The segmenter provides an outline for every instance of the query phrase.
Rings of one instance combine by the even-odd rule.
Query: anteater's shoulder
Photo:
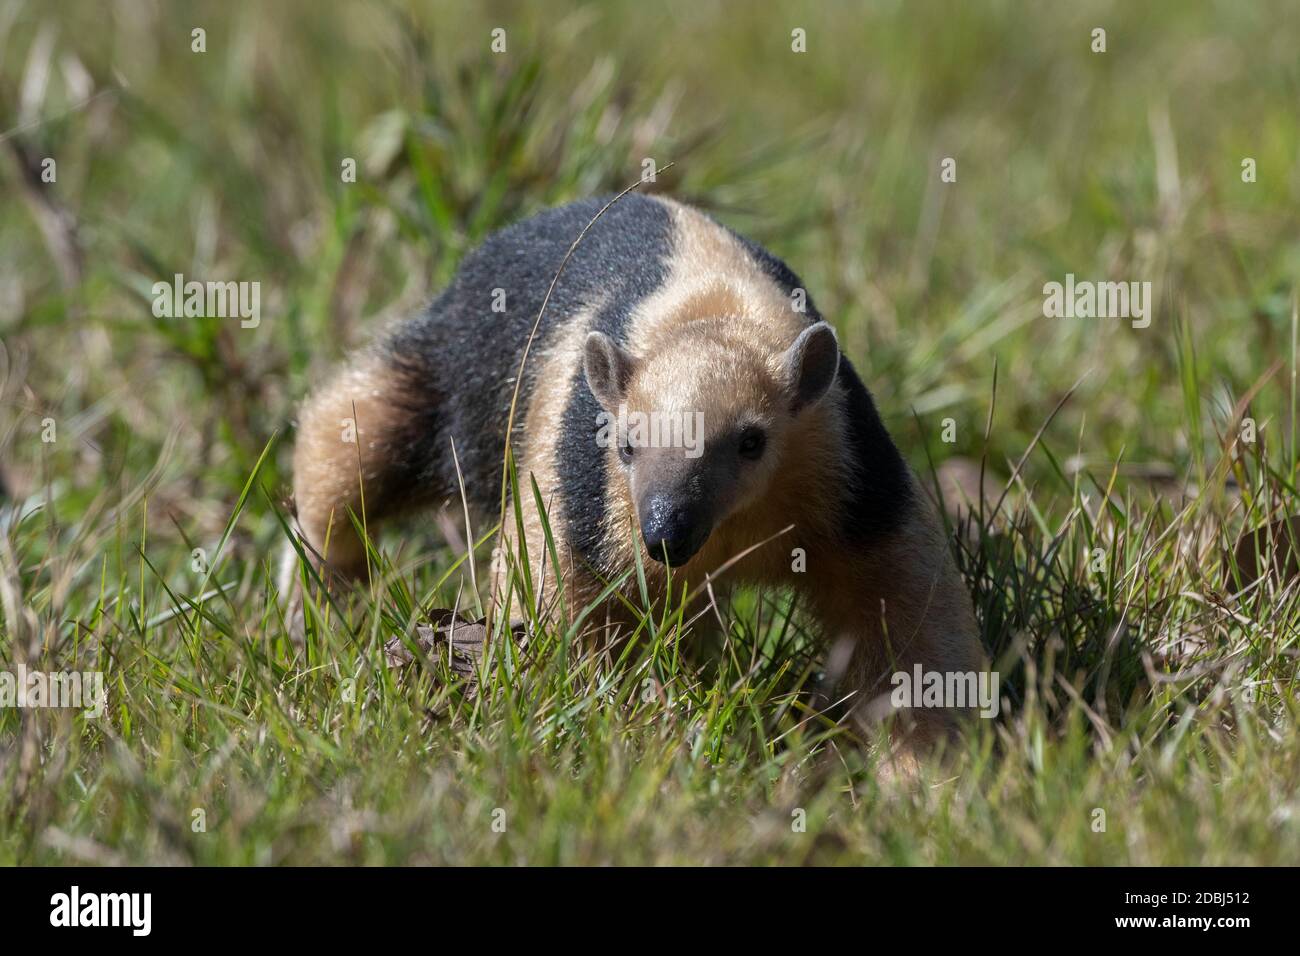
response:
[[[630,193],[600,213],[612,197],[593,197],[546,210],[493,233],[464,258],[449,287],[430,304],[421,320],[404,327],[391,344],[395,352],[444,353],[456,362],[490,359],[491,355],[517,356],[524,346],[540,312],[537,346],[544,346],[552,333],[569,319],[600,301],[632,302],[647,296],[664,281],[672,249],[673,229],[670,208],[659,200]],[[563,269],[547,302],[546,296],[563,264]]]
[[[612,197],[598,197],[582,200],[542,212],[496,232],[466,257],[448,292],[453,298],[476,295],[480,290],[500,287],[539,305],[562,263],[564,268],[551,299],[559,314],[565,314],[565,304],[587,305],[594,293],[607,290],[613,292],[659,273],[672,248],[672,224],[669,206],[656,199],[630,193],[604,209]],[[565,264],[565,257],[580,235],[582,239]]]

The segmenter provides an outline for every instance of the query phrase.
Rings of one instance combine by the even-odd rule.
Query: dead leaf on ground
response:
[[[483,654],[489,635],[486,617],[472,620],[457,615],[452,609],[439,608],[428,611],[428,622],[416,625],[414,640],[422,656],[430,662],[445,660],[452,672],[462,678],[473,680],[477,673],[477,665]],[[401,667],[414,663],[419,659],[401,636],[392,639],[385,644],[385,654],[390,667]],[[517,639],[523,639],[527,633],[526,621],[512,621],[510,627]]]

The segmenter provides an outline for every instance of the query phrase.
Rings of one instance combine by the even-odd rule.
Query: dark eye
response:
[[[747,429],[742,433],[739,445],[739,454],[743,457],[750,460],[756,460],[762,456],[766,442],[766,437],[762,429],[752,427]]]
[[[621,460],[625,463],[630,463],[633,457],[633,445],[626,439],[620,447],[619,453]]]

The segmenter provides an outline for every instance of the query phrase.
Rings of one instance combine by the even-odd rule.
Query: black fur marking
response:
[[[841,528],[846,544],[862,547],[900,527],[914,503],[906,465],[883,424],[870,393],[842,351],[836,382],[844,401],[849,447],[847,451],[854,466],[854,482],[845,492],[841,504]],[[764,271],[789,296],[795,288],[804,289],[809,325],[822,320],[809,293],[798,276],[781,260],[753,241],[732,231],[735,236]]]
[[[552,280],[572,243],[609,199],[601,196],[549,210],[494,234],[465,258],[451,284],[417,319],[397,329],[386,343],[388,359],[407,384],[407,446],[393,466],[409,481],[441,495],[454,495],[457,483],[449,442],[454,438],[471,505],[486,513],[495,513],[499,501],[504,432],[517,371],[527,339]],[[531,354],[538,355],[573,315],[597,301],[609,302],[592,325],[623,345],[627,315],[637,302],[663,284],[672,241],[668,208],[655,199],[629,193],[594,223],[567,263],[544,313]],[[605,457],[595,440],[599,407],[578,368],[572,397],[565,412],[556,464],[566,504],[568,536],[578,553],[595,557],[605,510]],[[530,359],[515,418],[516,442],[527,441],[523,429],[538,363]],[[496,289],[504,290],[506,312],[491,311]],[[521,494],[530,495],[526,476],[521,475]],[[436,403],[427,393],[437,388]]]
[[[843,391],[848,433],[848,453],[854,464],[855,481],[842,500],[841,527],[847,543],[862,546],[901,527],[914,503],[906,465],[881,420],[871,395],[846,357],[842,356],[837,377]]]

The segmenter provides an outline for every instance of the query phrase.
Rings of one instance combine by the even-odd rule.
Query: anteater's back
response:
[[[471,503],[493,511],[499,499],[506,424],[521,357],[550,285],[572,244],[608,200],[597,197],[550,210],[495,233],[465,259],[450,286],[418,318],[395,331],[385,346],[409,393],[410,433],[405,449],[411,480],[446,493],[458,486],[449,444],[453,439]],[[596,219],[566,264],[546,306],[529,359],[515,419],[517,437],[523,425],[540,359],[559,330],[578,314],[599,303],[593,325],[620,338],[629,311],[663,283],[673,240],[669,207],[656,200],[629,193]]]

